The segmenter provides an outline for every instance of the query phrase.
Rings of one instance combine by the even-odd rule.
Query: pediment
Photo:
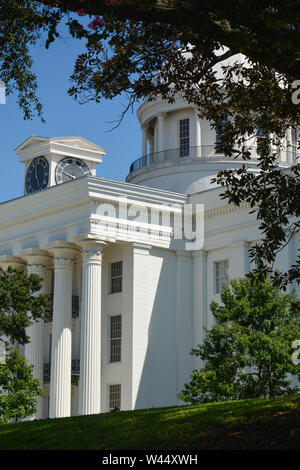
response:
[[[26,161],[42,155],[46,156],[50,154],[77,156],[81,153],[83,158],[87,158],[93,161],[102,161],[102,156],[106,154],[106,150],[99,146],[79,136],[55,137],[47,138],[49,137],[32,136],[27,139],[19,146],[15,150],[19,156],[21,161],[25,162]]]

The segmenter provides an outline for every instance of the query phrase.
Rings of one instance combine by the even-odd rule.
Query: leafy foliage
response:
[[[211,311],[217,322],[207,333],[203,343],[190,353],[200,358],[204,363],[204,368],[194,371],[190,382],[185,384],[184,390],[178,395],[181,400],[192,404],[203,402],[265,397],[273,397],[290,394],[298,390],[291,385],[288,374],[300,376],[299,367],[292,362],[292,344],[294,340],[300,338],[300,304],[294,293],[290,294],[284,294],[276,287],[271,285],[268,280],[262,281],[247,277],[239,280],[231,280],[231,289],[225,287],[221,295],[222,305],[212,302]]]
[[[123,94],[128,97],[128,104],[120,117],[137,101],[144,97],[151,100],[158,96],[171,102],[179,95],[197,106],[200,116],[210,121],[212,128],[217,128],[224,117],[229,116],[228,124],[224,126],[218,150],[233,158],[250,159],[249,147],[255,144],[253,137],[259,128],[263,134],[256,151],[259,172],[252,173],[246,163],[240,170],[223,170],[217,175],[216,180],[224,189],[223,197],[230,203],[248,205],[261,222],[262,241],[252,248],[251,256],[261,277],[270,271],[272,281],[284,288],[291,282],[300,279],[300,256],[285,273],[275,273],[273,268],[276,255],[299,230],[300,197],[300,180],[298,163],[286,164],[289,170],[283,171],[278,164],[278,156],[286,143],[285,130],[300,126],[299,105],[292,103],[293,81],[299,79],[300,63],[299,0],[274,1],[198,0],[46,0],[34,1],[0,0],[0,52],[0,78],[4,80],[9,90],[18,89],[19,103],[27,118],[32,116],[32,104],[40,114],[40,104],[35,96],[36,80],[31,71],[32,58],[27,47],[47,32],[46,48],[59,36],[58,27],[63,22],[67,23],[71,36],[85,42],[86,51],[77,58],[71,78],[72,82],[69,94],[82,103],[91,100],[96,102]],[[215,67],[229,57],[233,62],[222,69],[222,75],[216,73]],[[248,57],[248,64],[242,65],[235,57],[240,53]]]
[[[0,272],[0,335],[5,335],[9,339],[11,343],[16,342],[24,344],[29,342],[29,338],[26,333],[26,328],[39,319],[47,316],[50,305],[48,295],[36,294],[41,288],[42,284],[42,279],[35,274],[28,275],[23,271],[9,267],[7,271]]]
[[[44,393],[40,385],[39,380],[34,378],[32,373],[33,365],[28,365],[26,359],[15,349],[11,349],[9,354],[6,358],[6,362],[0,365],[0,422],[6,423],[12,420],[18,421],[19,419],[29,417],[36,411],[38,402],[37,396],[43,397]]]

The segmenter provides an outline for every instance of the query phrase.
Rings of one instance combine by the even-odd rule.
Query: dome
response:
[[[207,120],[200,119],[196,109],[192,104],[188,104],[181,96],[173,104],[165,100],[145,101],[139,108],[137,112],[142,131],[142,156],[132,163],[126,181],[128,182],[181,193],[192,194],[212,188],[211,180],[221,169],[236,169],[245,164],[245,160],[229,158],[217,152],[215,146],[219,136]],[[295,160],[295,147],[284,151],[280,150],[279,158],[283,166],[289,166],[291,162]],[[250,147],[252,159],[246,162],[247,166],[255,171],[258,161],[256,157],[255,146]],[[287,134],[287,139],[293,140],[291,131],[290,138]]]

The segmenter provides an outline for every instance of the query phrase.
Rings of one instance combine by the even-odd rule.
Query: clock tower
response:
[[[25,163],[25,177],[24,194],[28,195],[42,190],[55,185],[64,183],[88,175],[96,176],[96,165],[102,162],[102,157],[107,153],[104,149],[92,143],[81,137],[60,137],[50,138],[31,136],[15,150],[19,157],[21,162]]]

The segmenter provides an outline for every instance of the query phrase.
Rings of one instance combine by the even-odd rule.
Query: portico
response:
[[[141,197],[139,189],[125,183],[114,182],[115,187],[108,181],[90,176],[67,184],[51,188],[38,194],[26,196],[26,207],[21,199],[7,202],[1,205],[0,236],[0,266],[4,271],[9,267],[26,269],[28,274],[35,273],[44,279],[41,292],[53,297],[53,308],[51,322],[40,320],[32,325],[27,331],[32,341],[23,347],[23,352],[29,363],[34,365],[34,375],[44,384],[47,400],[40,400],[38,409],[32,419],[66,417],[75,414],[94,414],[108,410],[109,389],[120,383],[122,388],[122,409],[131,409],[137,406],[147,406],[147,400],[141,391],[142,377],[145,373],[144,366],[148,354],[147,339],[153,300],[146,300],[152,295],[150,251],[176,249],[176,242],[172,238],[172,227],[158,225],[152,221],[138,222],[124,215],[119,206],[119,200],[127,201],[126,215],[134,207],[133,202],[148,207],[149,214],[154,207],[183,204],[186,199],[184,195],[149,189]],[[110,345],[110,317],[117,314],[122,316],[122,362],[111,363],[108,352]],[[112,295],[110,287],[111,265],[120,261],[123,265],[123,291]],[[103,214],[102,206],[106,208],[109,203],[115,210],[115,218]],[[72,313],[74,297],[79,298],[79,314],[76,318]],[[46,362],[50,365],[49,387],[42,371]],[[78,378],[74,381],[74,361],[79,365]]]

